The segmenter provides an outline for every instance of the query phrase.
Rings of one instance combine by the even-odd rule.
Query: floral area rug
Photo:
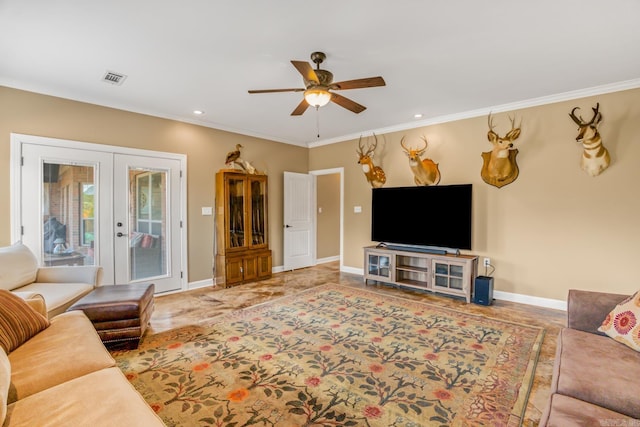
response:
[[[543,329],[470,314],[455,310],[337,285],[324,285],[294,295],[219,317],[211,325],[189,327],[146,337],[138,350],[115,352],[114,357],[128,379],[169,426],[451,426],[519,426],[525,408],[543,335]]]

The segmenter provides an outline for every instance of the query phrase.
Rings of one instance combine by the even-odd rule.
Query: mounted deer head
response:
[[[400,142],[402,147],[409,159],[410,168],[414,175],[414,182],[419,186],[437,185],[440,180],[440,174],[438,164],[434,163],[431,159],[426,159],[422,160],[421,157],[428,148],[428,144],[427,139],[423,136],[420,138],[424,141],[424,146],[420,148],[407,147],[404,143],[404,135]]]
[[[367,144],[367,148],[365,152],[362,142],[362,136],[359,137],[357,153],[359,157],[358,163],[361,165],[367,180],[373,188],[380,188],[385,184],[386,180],[385,174],[381,167],[374,165],[372,158],[378,143],[377,136],[373,134],[375,141],[372,145]]]
[[[591,120],[587,122],[579,116],[575,116],[575,112],[580,107],[574,107],[569,115],[578,126],[578,135],[575,140],[583,145],[583,151],[581,161],[581,168],[591,176],[596,176],[603,172],[610,164],[610,156],[608,151],[603,145],[597,128],[602,119],[602,115],[599,111],[599,102],[596,107],[592,109],[594,114]]]
[[[515,127],[515,118],[510,118],[511,124],[511,130],[503,137],[499,136],[494,130],[493,120],[490,113],[488,119],[488,124],[489,130],[487,136],[493,147],[491,152],[482,152],[483,164],[481,174],[482,179],[487,183],[499,188],[505,185],[512,183],[518,177],[519,171],[516,161],[516,157],[518,153],[518,149],[513,147],[513,141],[517,139],[520,135],[521,131],[520,124],[518,128]]]

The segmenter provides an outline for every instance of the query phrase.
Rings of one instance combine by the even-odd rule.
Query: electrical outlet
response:
[[[491,265],[491,261],[490,258],[484,258],[483,263],[484,261],[484,267],[489,267]]]

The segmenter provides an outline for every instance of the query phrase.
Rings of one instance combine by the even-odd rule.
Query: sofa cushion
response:
[[[10,246],[0,248],[0,289],[12,290],[33,282],[36,280],[38,265],[37,260],[33,253],[25,246],[20,242]]]
[[[164,426],[164,424],[142,397],[130,384],[118,368],[113,367],[88,374],[22,399],[8,406],[7,417],[4,427],[87,426],[96,427],[127,426]]]
[[[0,426],[3,425],[6,416],[8,396],[11,379],[11,368],[9,360],[6,354],[2,348],[0,348]]]
[[[581,400],[559,394],[552,394],[550,402],[550,408],[548,420],[542,420],[539,426],[556,427],[573,427],[596,426],[608,425],[615,426],[625,426],[640,425],[640,421]]]
[[[10,353],[39,332],[49,326],[49,321],[44,317],[32,308],[21,298],[9,291],[0,288],[0,345],[6,353]]]
[[[71,305],[94,289],[93,284],[83,283],[40,283],[36,282],[20,288],[20,291],[37,293],[43,296],[45,301],[48,312],[48,317],[51,318],[66,311]]]
[[[592,403],[633,418],[640,418],[640,406],[637,399],[640,394],[640,384],[637,380],[640,376],[640,353],[605,336],[564,328],[559,335],[551,391]]]
[[[104,368],[115,366],[115,362],[102,343],[91,323],[81,311],[73,311],[56,316],[51,321],[51,325],[18,348],[9,355],[12,369],[12,385],[9,397],[9,403],[70,380]]]
[[[621,302],[608,314],[597,331],[603,332],[608,336],[623,344],[628,346],[636,351],[640,351],[640,291]]]

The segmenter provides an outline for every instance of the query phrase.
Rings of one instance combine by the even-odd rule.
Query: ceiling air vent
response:
[[[111,71],[107,71],[103,77],[102,81],[115,85],[122,85],[127,76],[123,74],[117,73]]]

